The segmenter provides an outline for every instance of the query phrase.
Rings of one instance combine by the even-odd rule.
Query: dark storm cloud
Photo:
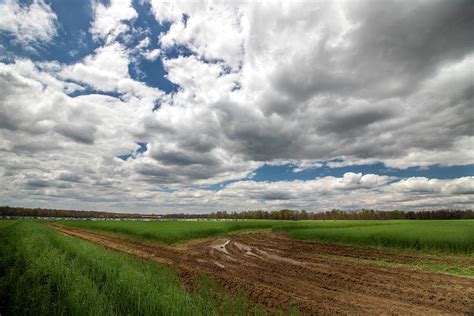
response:
[[[235,148],[233,151],[249,156],[252,160],[262,161],[269,160],[268,157],[272,159],[284,158],[290,151],[298,152],[301,144],[298,140],[299,135],[302,135],[301,131],[293,122],[284,120],[280,117],[276,116],[264,118],[257,112],[233,103],[219,103],[217,115],[219,121],[221,130],[230,142],[230,146]]]
[[[313,48],[309,56],[303,55],[292,60],[274,73],[274,87],[287,98],[297,102],[306,100],[317,94],[356,95],[371,98],[378,98],[404,96],[415,91],[422,80],[436,72],[440,64],[459,59],[474,50],[474,42],[472,36],[474,29],[474,5],[472,1],[427,1],[415,7],[410,3],[399,1],[375,1],[349,2],[348,17],[350,22],[359,25],[347,34],[349,45],[343,48],[335,48],[328,46],[328,39],[323,37]]]
[[[363,61],[359,65],[372,73],[369,77],[373,77],[375,80],[390,76],[401,76],[407,89],[412,91],[416,87],[413,83],[434,72],[440,63],[461,58],[474,49],[474,41],[472,41],[472,33],[474,29],[474,3],[469,0],[456,0],[452,1],[428,1],[422,2],[416,7],[412,7],[410,3],[399,1],[354,2],[349,4],[349,17],[361,23],[361,27],[357,29],[351,37],[356,44],[354,60]],[[373,65],[372,72],[367,66]]]
[[[325,132],[341,134],[348,133],[353,133],[355,129],[364,129],[373,123],[382,121],[394,116],[396,114],[388,109],[373,107],[369,108],[365,107],[354,107],[347,111],[336,109],[334,109],[326,114],[318,125],[317,127],[320,131]]]

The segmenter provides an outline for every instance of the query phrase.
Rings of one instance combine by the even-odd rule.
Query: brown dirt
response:
[[[210,276],[230,292],[244,292],[252,303],[262,305],[270,312],[280,309],[286,309],[290,303],[304,314],[463,314],[474,312],[474,279],[445,274],[382,266],[348,259],[371,259],[381,258],[395,262],[421,262],[423,257],[412,255],[397,255],[393,252],[350,247],[293,240],[282,234],[263,233],[247,234],[239,234],[192,243],[186,247],[171,247],[130,240],[99,233],[52,225],[56,229],[66,235],[77,237],[101,244],[110,249],[135,255],[139,257],[167,264],[178,269],[179,274],[188,285],[192,277],[200,273],[204,273]],[[472,259],[463,259],[462,264],[473,264]]]

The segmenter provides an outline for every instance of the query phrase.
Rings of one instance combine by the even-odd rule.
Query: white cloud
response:
[[[161,49],[155,49],[147,51],[146,51],[141,54],[148,60],[153,61],[157,59],[160,55],[161,51]]]
[[[364,174],[346,173],[342,178],[326,177],[303,181],[288,181],[266,182],[240,181],[229,185],[224,189],[216,193],[217,197],[227,202],[229,209],[236,209],[241,210],[247,208],[278,209],[283,207],[304,208],[315,211],[328,210],[334,207],[346,209],[358,209],[366,207],[390,210],[396,208],[407,209],[418,208],[451,207],[470,208],[474,201],[473,193],[474,177],[466,177],[450,180],[436,180],[424,178],[409,178],[397,181],[393,178],[372,174]],[[242,208],[233,205],[230,201],[245,200],[246,205]],[[444,203],[436,205],[441,199],[445,199]],[[464,192],[463,197],[458,194]]]
[[[73,79],[82,82],[86,83],[98,90],[107,91],[112,91],[116,90],[118,81],[123,78],[129,78],[128,66],[129,62],[125,49],[119,44],[112,44],[107,46],[101,47],[96,50],[95,54],[87,56],[82,63],[77,63],[69,66],[61,71],[61,75],[65,78]]]
[[[71,79],[81,83],[84,83],[99,91],[125,93],[127,98],[131,98],[135,97],[148,104],[149,107],[153,108],[153,102],[163,94],[157,89],[145,85],[145,84],[132,79],[129,74],[129,53],[121,44],[115,43],[97,49],[94,54],[85,57],[83,61],[63,67],[59,72],[60,77],[64,79]]]
[[[207,107],[228,97],[235,84],[238,79],[238,75],[234,73],[223,73],[222,65],[216,64],[203,63],[193,56],[164,60],[164,66],[168,73],[167,78],[174,83],[179,85],[182,89],[174,98],[174,103],[187,107],[192,105],[196,105],[203,108]]]
[[[299,161],[294,163],[295,168],[294,168],[291,170],[295,173],[301,172],[305,170],[312,169],[316,169],[324,166],[324,164],[320,162],[316,161]]]
[[[183,6],[198,6],[203,4],[203,2],[196,1],[192,3],[186,3],[189,2],[184,0],[172,1],[168,1],[150,0],[153,12],[157,21],[161,23],[168,22],[178,22],[182,20],[184,12],[183,10]]]
[[[425,177],[412,177],[392,184],[392,187],[399,191],[404,192],[417,192],[424,193],[429,192],[433,193],[462,194],[474,194],[474,177],[464,177],[451,180],[429,179]]]
[[[73,98],[67,95],[66,83],[58,79],[52,74],[42,71],[30,61],[18,61],[12,65],[0,64],[0,89],[3,93],[0,98],[0,149],[2,157],[0,167],[2,178],[2,200],[12,204],[11,199],[27,203],[31,199],[37,201],[60,199],[68,201],[90,201],[102,199],[94,193],[101,189],[105,192],[128,190],[124,184],[129,174],[122,162],[114,157],[134,151],[137,146],[133,132],[137,123],[136,119],[144,111],[149,112],[148,104],[136,103],[132,100],[125,102],[113,97],[93,94]],[[64,174],[76,175],[76,180],[72,177],[65,177]]]
[[[148,47],[150,44],[150,39],[149,37],[145,37],[144,39],[140,41],[138,45],[137,44],[136,49],[142,49]]]
[[[169,7],[161,2],[156,1],[152,1],[152,5],[156,8],[156,15],[159,20],[164,20],[173,19],[174,23],[171,25],[170,30],[160,37],[160,42],[165,49],[177,45],[183,45],[195,52],[201,57],[210,60],[222,60],[232,69],[237,70],[241,64],[243,55],[244,36],[241,24],[241,15],[238,9],[234,6],[221,4],[214,6],[209,3],[202,3],[201,7],[194,4],[188,5],[187,11],[181,14],[187,14],[186,23],[183,16],[179,19],[176,18],[177,12],[165,12],[159,9]]]
[[[22,60],[10,65],[0,64],[0,83],[3,93],[1,97],[0,119],[2,127],[1,131],[5,140],[6,140],[4,150],[15,152],[15,148],[21,147],[23,152],[33,152],[38,148],[37,144],[42,144],[34,141],[35,137],[50,137],[49,145],[45,143],[48,148],[57,149],[63,148],[67,157],[69,150],[70,142],[88,145],[97,142],[103,146],[103,141],[108,138],[107,142],[114,142],[106,146],[121,144],[123,135],[130,134],[124,127],[131,124],[136,111],[140,112],[139,108],[120,107],[121,100],[105,96],[91,95],[73,98],[65,94],[69,91],[68,83],[57,79],[53,75],[41,71],[30,61]],[[128,139],[128,146],[134,142]],[[30,149],[28,144],[33,145]]]
[[[53,39],[57,33],[56,28],[57,19],[56,15],[48,4],[41,0],[34,0],[30,5],[20,5],[18,1],[14,0],[4,0],[0,5],[0,30],[12,34],[15,39],[26,48],[33,46],[40,45]]]
[[[133,8],[131,0],[111,0],[109,5],[107,6],[99,2],[95,2],[95,16],[90,30],[96,39],[102,39],[109,43],[113,42],[118,36],[128,31],[129,27],[125,22],[136,18],[138,15],[135,9]]]

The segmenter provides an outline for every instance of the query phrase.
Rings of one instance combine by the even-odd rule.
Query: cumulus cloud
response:
[[[97,173],[94,169],[100,167],[93,161],[112,160],[116,156],[134,149],[136,145],[134,137],[128,129],[133,126],[135,116],[147,107],[146,103],[142,108],[135,106],[125,106],[122,100],[102,95],[92,95],[72,97],[66,94],[66,83],[42,71],[30,61],[22,60],[12,64],[0,64],[0,89],[3,93],[0,98],[0,147],[4,161],[5,170],[19,170],[16,176],[27,179],[30,174],[41,178],[48,177],[56,171],[85,173],[81,168],[91,169],[90,172]]]
[[[129,25],[124,23],[137,17],[137,11],[133,8],[131,0],[111,0],[108,6],[98,2],[95,3],[95,16],[90,29],[91,32],[96,39],[101,39],[108,43],[112,42],[120,35],[126,32],[130,29]]]
[[[33,0],[30,5],[21,4],[15,0],[6,0],[0,3],[0,31],[6,32],[12,35],[15,41],[28,48],[28,45],[36,46],[52,40],[56,34],[56,15],[48,4],[41,0]]]
[[[86,56],[82,62],[74,64],[64,68],[61,72],[62,76],[67,79],[73,79],[88,84],[98,90],[109,91],[113,91],[117,89],[117,82],[123,78],[129,78],[128,67],[129,61],[125,49],[119,44],[116,43],[98,48],[93,55]]]
[[[457,0],[440,2],[414,1],[355,2],[351,1],[291,2],[149,1],[153,16],[163,30],[159,35],[141,31],[133,24],[140,16],[130,0],[112,0],[109,4],[95,3],[90,31],[98,47],[79,60],[66,64],[58,62],[36,62],[19,58],[9,64],[0,64],[0,171],[8,180],[0,183],[1,201],[25,200],[28,205],[53,203],[76,208],[74,202],[85,208],[164,210],[171,211],[292,207],[312,209],[374,207],[380,208],[473,207],[473,177],[445,180],[411,177],[400,179],[374,174],[347,173],[340,177],[325,177],[304,181],[259,182],[247,180],[264,164],[291,164],[295,173],[322,167],[348,167],[381,162],[394,168],[464,165],[472,164],[474,154],[472,121],[474,90],[472,71],[474,67],[473,8],[469,1]],[[3,18],[0,28],[22,43],[37,43],[51,40],[56,34],[56,15],[46,3],[37,0],[27,7],[10,0],[0,5]],[[165,79],[175,84],[176,90],[168,94],[133,76],[129,69],[132,64],[140,72],[140,58],[164,67]],[[208,186],[225,181],[233,181],[218,191],[204,190]],[[147,73],[155,74],[152,66]]]
[[[163,22],[169,21],[173,22],[168,32],[161,36],[160,41],[164,48],[169,48],[178,45],[183,45],[195,52],[201,57],[208,60],[220,60],[233,69],[237,70],[240,66],[242,61],[244,40],[243,27],[239,10],[234,6],[221,4],[214,6],[210,3],[192,3],[187,2],[165,3],[158,1],[151,1],[152,7],[158,21]]]
[[[373,174],[364,174],[347,173],[341,177],[325,177],[307,180],[267,182],[241,181],[233,183],[218,191],[212,191],[193,188],[185,188],[174,191],[151,190],[141,182],[134,183],[144,190],[132,190],[123,183],[109,180],[100,183],[91,179],[73,178],[66,174],[61,174],[53,178],[40,179],[31,173],[21,186],[17,183],[17,191],[2,193],[3,200],[12,199],[24,192],[30,193],[24,200],[32,205],[43,205],[44,201],[53,201],[62,207],[109,209],[124,211],[137,210],[143,212],[196,212],[220,210],[238,211],[250,209],[258,209],[275,210],[283,208],[302,208],[313,211],[321,211],[335,208],[350,209],[371,208],[391,210],[395,208],[408,210],[413,209],[428,209],[444,207],[459,208],[471,208],[474,201],[473,189],[474,177],[465,177],[449,180],[435,180],[424,178],[409,178],[401,180]],[[91,188],[95,188],[95,194],[90,193]]]
[[[473,201],[472,190],[474,182],[474,177],[467,177],[451,180],[436,180],[424,178],[409,178],[400,180],[390,177],[371,174],[347,173],[342,177],[325,177],[304,181],[289,181],[265,182],[243,181],[231,184],[216,194],[218,197],[233,200],[246,199],[247,207],[276,209],[287,207],[306,208],[310,210],[325,210],[335,207],[346,209],[359,209],[365,207],[371,207],[381,209],[391,209],[395,207],[403,209],[440,207],[437,203],[444,199],[443,206],[458,207],[462,208],[471,206]],[[465,192],[465,195],[460,195],[459,192]]]
[[[162,92],[155,88],[149,87],[143,83],[132,79],[129,73],[129,66],[130,62],[128,50],[118,42],[98,48],[93,54],[87,56],[80,62],[70,65],[65,66],[59,70],[59,75],[62,79],[71,80],[86,84],[96,90],[107,92],[117,92],[126,94],[129,97],[136,97],[151,104],[161,96]]]
[[[473,83],[469,78],[474,46],[469,39],[469,31],[474,26],[468,16],[473,9],[462,1],[443,3],[418,2],[410,5],[395,1],[382,5],[347,2],[301,2],[290,5],[279,2],[262,4],[248,3],[232,5],[205,2],[194,3],[183,2],[163,3],[151,1],[158,22],[172,21],[171,29],[160,37],[163,47],[186,45],[196,56],[166,60],[169,79],[183,88],[169,100],[177,116],[182,115],[179,106],[198,108],[217,118],[222,136],[220,145],[252,161],[307,160],[327,160],[342,157],[353,163],[382,161],[393,168],[437,164],[452,165],[468,163],[474,154],[466,142],[471,142],[472,130],[467,113],[471,112],[469,92]],[[214,43],[237,43],[240,48],[227,47],[225,54],[212,49]],[[224,22],[222,11],[234,16]],[[214,22],[223,24],[215,34]],[[443,41],[439,40],[434,31],[443,33]],[[204,74],[200,69],[205,69],[212,74]],[[232,71],[239,64],[239,71]]]
[[[452,180],[449,181],[445,180],[433,179],[429,179],[425,177],[410,177],[412,178],[405,179],[393,184],[392,183],[392,187],[399,191],[404,192],[429,193],[437,193],[460,194],[472,194],[474,191],[474,184],[473,177],[465,177]]]
[[[161,52],[161,49],[154,49],[152,50],[143,52],[142,55],[148,60],[152,61],[156,60],[159,56]]]

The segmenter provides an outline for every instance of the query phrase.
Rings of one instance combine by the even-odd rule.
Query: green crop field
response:
[[[250,310],[245,299],[239,296],[230,296],[217,287],[215,283],[203,277],[193,293],[188,293],[180,284],[173,270],[159,264],[145,261],[123,254],[105,251],[103,247],[74,238],[65,237],[47,226],[35,221],[11,221],[7,223],[2,221],[0,233],[0,315],[199,315],[260,313],[259,309],[254,308]],[[215,293],[220,293],[218,298]]]
[[[337,228],[364,227],[370,226],[389,225],[397,225],[402,224],[408,222],[403,220],[308,220],[304,221],[289,221],[283,222],[281,221],[272,226],[272,230],[276,232],[287,232],[299,229],[332,229]]]
[[[405,249],[411,249],[427,251],[437,251],[471,255],[474,251],[474,220],[447,220],[419,221],[401,220],[399,221],[311,221],[273,226],[273,231],[287,231],[291,238],[318,241],[352,244],[367,246],[387,247]]]
[[[0,220],[0,229],[7,227],[10,225],[14,223],[14,221],[10,220]]]
[[[271,229],[276,232],[287,232],[290,238],[318,241],[343,243],[367,246],[385,247],[431,251],[437,251],[471,255],[474,250],[474,220],[442,220],[424,221],[420,220],[350,221],[281,221],[249,220],[247,221],[169,221],[147,222],[113,221],[63,221],[59,224],[85,229],[114,233],[134,238],[170,244],[197,238],[202,238],[227,234],[231,232],[246,229]]]
[[[252,220],[241,220],[239,221],[161,221],[153,222],[131,221],[64,221],[58,222],[59,224],[78,228],[103,231],[123,235],[134,238],[139,239],[169,244],[199,238],[203,238],[224,235],[234,231],[249,229],[269,229],[273,226],[282,222],[280,221]]]
[[[178,278],[176,270],[156,262],[146,261],[130,255],[107,251],[101,246],[75,238],[65,236],[47,226],[45,222],[18,220],[14,221],[0,221],[0,315],[166,315],[263,314],[263,309],[248,303],[245,294],[227,292],[211,279],[204,276],[196,278],[193,290],[185,289]],[[239,221],[164,221],[150,222],[128,221],[57,221],[60,225],[118,235],[128,238],[168,244],[172,244],[200,238],[224,235],[244,230],[264,230],[287,234],[291,238],[323,242],[394,248],[400,251],[407,249],[426,252],[437,252],[442,258],[446,254],[458,258],[472,258],[474,247],[474,220],[418,221],[414,220],[378,221],[291,221],[243,220]],[[428,265],[413,267],[433,271],[442,271],[472,277],[472,269],[452,263]],[[287,312],[297,313],[290,308]]]

